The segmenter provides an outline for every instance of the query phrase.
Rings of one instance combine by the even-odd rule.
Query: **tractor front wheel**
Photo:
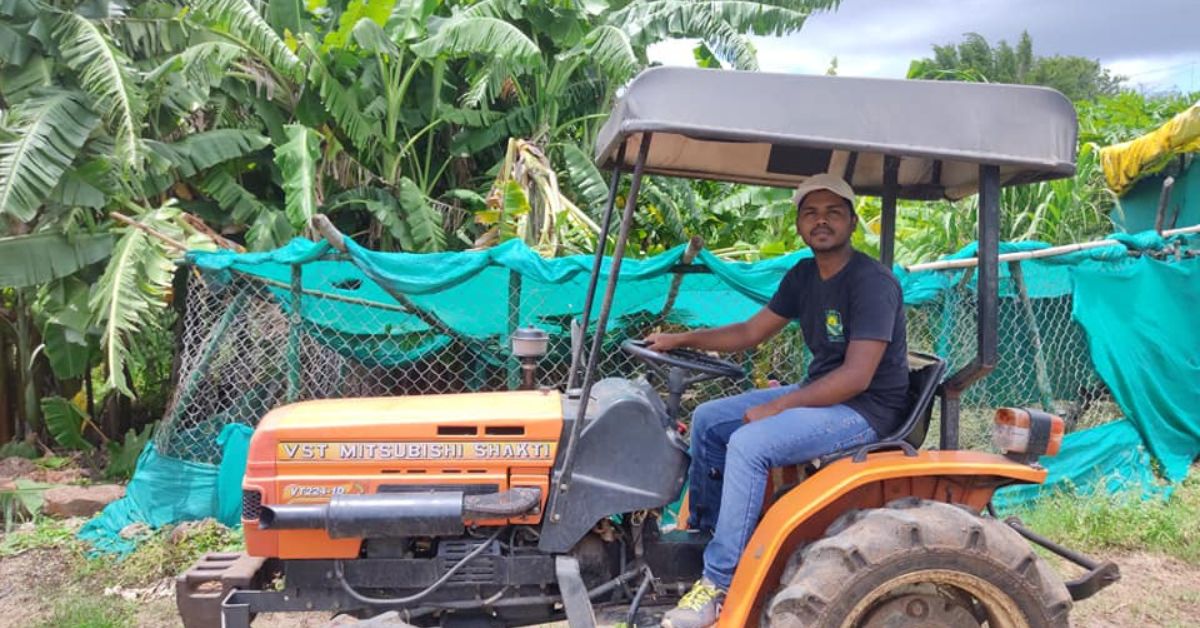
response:
[[[831,525],[825,537],[801,549],[789,562],[778,590],[769,604],[765,623],[772,628],[853,628],[934,627],[1045,628],[1068,625],[1071,598],[1060,578],[1015,531],[996,519],[981,517],[955,505],[909,498],[890,503],[886,508],[848,512]]]

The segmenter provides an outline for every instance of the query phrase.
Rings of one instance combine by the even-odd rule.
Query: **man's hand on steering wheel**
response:
[[[649,334],[644,340],[646,348],[660,353],[669,351],[684,346],[684,339],[686,334],[680,333],[664,333],[661,332]]]

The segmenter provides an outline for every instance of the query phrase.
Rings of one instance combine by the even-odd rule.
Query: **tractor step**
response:
[[[207,628],[221,625],[222,602],[232,590],[259,586],[260,571],[266,559],[250,556],[244,553],[213,552],[205,555],[197,563],[176,578],[176,605],[185,628]]]

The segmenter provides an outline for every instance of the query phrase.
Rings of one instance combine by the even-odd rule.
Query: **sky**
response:
[[[843,0],[836,11],[811,15],[800,32],[778,38],[753,38],[762,71],[824,74],[834,56],[838,59],[838,75],[903,78],[912,59],[932,56],[932,44],[959,43],[966,32],[978,32],[994,45],[1002,38],[1015,45],[1024,29],[1031,34],[1035,56],[1076,55],[1096,59],[1115,73],[1128,77],[1127,86],[1150,92],[1200,90],[1200,0],[948,0]],[[694,65],[691,41],[668,41],[650,48],[650,59],[670,65]]]

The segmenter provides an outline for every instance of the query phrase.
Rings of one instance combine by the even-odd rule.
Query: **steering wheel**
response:
[[[667,352],[661,352],[649,349],[645,341],[632,339],[622,342],[621,349],[645,362],[666,380],[666,376],[661,367],[676,367],[705,376],[689,378],[689,383],[720,377],[725,377],[736,380],[744,378],[746,374],[742,367],[728,360],[713,357],[703,353],[684,349],[674,349]]]

